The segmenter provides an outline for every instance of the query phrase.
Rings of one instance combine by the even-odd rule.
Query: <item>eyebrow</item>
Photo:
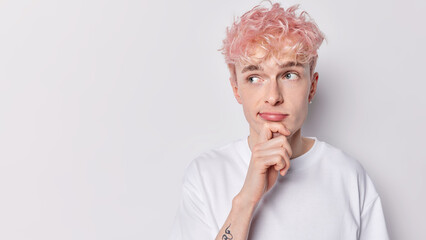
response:
[[[261,66],[257,65],[250,65],[245,67],[244,67],[241,72],[242,73],[249,71],[252,71],[259,70],[263,71],[263,68]],[[303,64],[296,62],[298,63],[291,61],[289,62],[288,62],[279,66],[281,68],[285,68],[295,66],[303,67]]]

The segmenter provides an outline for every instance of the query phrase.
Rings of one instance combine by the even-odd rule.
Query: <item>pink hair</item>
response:
[[[249,52],[256,47],[260,47],[267,53],[260,59],[264,59],[270,56],[275,56],[275,53],[294,51],[298,62],[305,63],[313,60],[311,68],[315,65],[317,55],[317,51],[325,38],[323,34],[315,23],[310,17],[307,12],[303,11],[297,16],[295,12],[300,5],[294,5],[285,10],[281,8],[279,3],[268,2],[272,5],[272,9],[263,8],[258,5],[251,10],[247,12],[240,18],[240,22],[235,21],[230,29],[227,26],[226,33],[226,37],[223,41],[223,46],[220,50],[225,57],[225,61],[228,65],[237,63],[250,62],[252,54]]]

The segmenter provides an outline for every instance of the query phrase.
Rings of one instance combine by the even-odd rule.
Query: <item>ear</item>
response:
[[[228,64],[228,68],[230,72],[230,76],[231,75],[229,79],[233,92],[234,95],[236,99],[239,104],[242,104],[241,98],[238,92],[238,84],[236,74],[235,65],[233,64]]]
[[[308,100],[308,102],[312,100],[316,92],[319,75],[318,72],[315,72],[312,76],[311,80],[311,84]]]

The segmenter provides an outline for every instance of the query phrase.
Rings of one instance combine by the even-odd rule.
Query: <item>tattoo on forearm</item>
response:
[[[230,223],[229,225],[225,230],[225,234],[223,234],[222,239],[223,240],[232,240],[233,238],[233,236],[230,231],[229,228],[231,225]]]

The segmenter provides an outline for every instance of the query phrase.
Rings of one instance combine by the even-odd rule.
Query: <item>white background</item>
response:
[[[248,134],[248,126],[240,106],[233,97],[223,56],[219,52],[226,29],[233,20],[260,2],[256,0],[218,1],[185,0],[179,1],[96,1],[92,0],[56,1],[0,1],[0,239],[103,239],[166,239],[177,209],[184,168],[198,153]],[[359,160],[372,179],[381,198],[391,239],[426,239],[424,224],[426,220],[426,156],[425,152],[426,120],[425,74],[426,34],[424,29],[426,4],[422,0],[390,1],[373,1],[307,0],[285,2],[284,7],[297,3],[313,17],[328,39],[320,48],[317,69],[319,73],[318,91],[312,103],[302,132],[303,136],[315,136],[345,151]]]

